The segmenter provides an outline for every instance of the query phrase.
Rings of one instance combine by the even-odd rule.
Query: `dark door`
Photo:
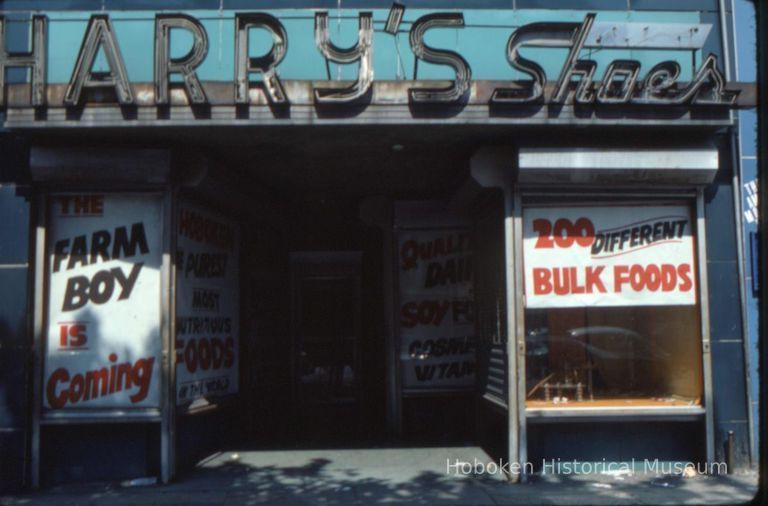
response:
[[[326,443],[333,442],[346,443],[356,439],[359,430],[360,408],[360,364],[359,349],[360,327],[360,254],[356,252],[303,252],[291,254],[292,276],[292,332],[294,393],[293,398],[294,408],[300,439],[311,442]]]

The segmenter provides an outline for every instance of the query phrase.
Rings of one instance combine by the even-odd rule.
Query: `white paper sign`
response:
[[[533,207],[524,209],[524,259],[526,308],[544,308],[594,306],[629,306],[692,305],[696,303],[696,275],[691,213],[687,206],[602,206],[598,207]]]
[[[161,324],[162,201],[159,196],[128,194],[60,194],[51,196],[48,247],[49,266],[48,323],[44,369],[44,406],[51,409],[108,408],[147,408],[160,406]]]
[[[399,253],[398,262],[400,297],[399,319],[403,389],[451,389],[472,386],[475,380],[475,333],[473,317],[473,272],[471,236],[467,230],[459,229],[402,232],[399,237]]]
[[[176,360],[177,406],[203,398],[208,398],[236,393],[238,388],[239,312],[239,236],[236,224],[218,215],[182,202],[179,207],[177,243],[177,273]]]

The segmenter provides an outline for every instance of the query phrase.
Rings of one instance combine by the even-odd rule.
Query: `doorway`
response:
[[[292,408],[301,435],[316,444],[330,444],[359,439],[361,428],[360,342],[361,276],[361,253],[356,251],[338,252],[294,252],[290,254],[291,274],[291,290]]]

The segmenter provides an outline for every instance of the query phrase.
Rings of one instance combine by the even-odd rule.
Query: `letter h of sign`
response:
[[[36,107],[45,105],[46,99],[46,68],[46,51],[45,40],[47,28],[47,16],[37,15],[32,17],[32,44],[31,51],[11,54],[6,50],[6,33],[7,21],[5,17],[0,16],[0,106],[5,106],[5,79],[6,69],[10,67],[21,67],[30,69],[31,92],[30,100],[32,105]]]

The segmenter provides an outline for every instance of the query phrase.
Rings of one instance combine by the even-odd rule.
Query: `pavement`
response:
[[[423,505],[461,504],[474,505],[537,504],[577,505],[588,504],[736,504],[751,501],[757,490],[757,472],[748,472],[726,475],[697,474],[689,478],[677,473],[658,474],[652,471],[601,468],[604,472],[577,474],[560,469],[560,474],[534,474],[523,483],[510,483],[494,466],[486,467],[493,460],[479,447],[445,447],[439,448],[338,449],[224,452],[212,455],[168,485],[148,484],[153,478],[115,483],[94,483],[70,484],[17,495],[0,496],[0,504],[9,506],[26,505],[220,505],[229,504],[266,505]],[[468,466],[448,468],[448,463],[455,463],[469,462]],[[475,463],[485,464],[487,472],[480,473],[483,469]]]

